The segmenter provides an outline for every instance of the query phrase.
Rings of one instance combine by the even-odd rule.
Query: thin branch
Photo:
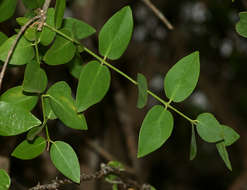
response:
[[[21,28],[18,34],[9,51],[6,59],[2,68],[0,75],[0,91],[1,89],[1,88],[3,80],[7,67],[8,64],[13,53],[15,48],[17,45],[18,40],[20,39],[22,35],[28,27],[30,25],[35,21],[41,18],[41,15],[37,15],[39,16],[36,16],[31,19],[23,26]]]
[[[169,28],[167,29],[173,30],[174,28],[173,26],[169,21],[159,9],[149,0],[142,0],[145,4],[146,6],[150,8],[159,19]]]
[[[42,8],[42,10],[40,10],[41,19],[40,20],[40,24],[38,26],[37,30],[40,31],[41,31],[44,24],[46,20],[46,14],[51,2],[51,0],[46,0]]]
[[[81,176],[81,182],[84,181],[98,180],[103,179],[109,175],[112,174],[116,176],[117,176],[118,179],[116,181],[125,188],[125,189],[130,188],[137,190],[151,190],[151,186],[146,184],[141,184],[137,181],[134,179],[133,175],[132,175],[125,171],[120,170],[116,168],[114,168],[105,164],[101,164],[101,169],[93,174],[86,174],[82,173]],[[59,180],[61,179],[55,179],[49,184],[39,185],[41,184],[36,185],[36,186],[29,189],[27,190],[55,190],[59,188],[60,186],[68,184],[73,184],[75,183],[68,179]],[[115,184],[114,180],[111,184]]]

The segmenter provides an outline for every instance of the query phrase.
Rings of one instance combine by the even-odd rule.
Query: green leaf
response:
[[[0,135],[3,136],[12,136],[20,134],[25,132],[32,128],[41,124],[41,122],[33,115],[25,109],[18,106],[14,105],[13,104],[1,101],[0,104]]]
[[[77,88],[76,99],[76,108],[77,106],[79,112],[81,112],[85,110],[91,106],[101,101],[106,94],[109,89],[110,83],[111,78],[109,69],[105,66],[101,64],[97,61],[92,61],[90,62],[84,66],[80,74],[79,83]]]
[[[51,107],[50,102],[48,97],[45,97],[44,100],[44,111],[46,118],[52,120],[57,119],[57,117],[53,111]],[[46,92],[49,93],[49,92],[50,91]]]
[[[25,64],[31,60],[32,60],[35,54],[34,52],[34,48],[32,47],[32,43],[28,41],[23,37],[21,37],[11,57],[9,64],[12,65],[21,65]],[[16,35],[14,35],[6,41],[0,46],[0,59],[1,61],[5,61],[7,57],[9,51],[13,43],[16,38]]]
[[[223,129],[224,139],[225,146],[229,146],[236,142],[240,137],[240,136],[235,130],[230,127],[225,125],[221,125]]]
[[[125,169],[124,170],[124,165],[121,163],[117,161],[110,161],[106,164],[109,166],[113,168],[116,168],[117,170],[124,171]],[[111,183],[119,177],[113,174],[109,174],[111,175],[107,175],[105,178],[106,181],[110,183]]]
[[[83,67],[82,68],[83,61],[81,57],[79,56],[81,55],[76,55],[67,65],[69,68],[70,74],[77,79],[79,79],[80,75],[81,72]]]
[[[23,87],[21,86],[17,86],[9,89],[0,96],[0,101],[4,101],[20,107],[27,110],[27,111],[31,111],[36,105],[38,101],[38,96],[36,96],[29,94],[23,92]]]
[[[141,109],[142,108],[147,104],[147,100],[148,96],[147,91],[148,90],[146,77],[140,73],[139,72],[137,76],[138,88],[138,96],[137,107]]]
[[[131,8],[128,6],[126,6],[113,15],[104,25],[102,28],[99,33],[99,51],[101,55],[106,57],[112,60],[118,59],[124,52],[126,49],[130,41],[132,35],[133,27],[133,20]]]
[[[37,29],[34,27],[30,27],[25,31],[24,35],[26,39],[32,42],[36,40],[36,33]]]
[[[51,147],[50,154],[51,159],[56,168],[64,175],[73,181],[77,183],[81,182],[80,181],[80,167],[79,162],[77,156],[72,147],[68,144],[64,142],[60,141],[55,141],[52,145]]]
[[[196,51],[178,61],[168,72],[165,77],[164,83],[164,87],[166,95],[169,99],[175,102],[180,102],[184,100],[192,93],[196,86],[199,77],[200,67],[199,53],[200,52]]]
[[[217,142],[216,147],[220,156],[229,170],[232,171],[232,168],[231,163],[229,159],[228,153],[226,149],[226,147],[224,141],[218,143]]]
[[[214,143],[223,140],[224,136],[223,133],[223,129],[222,127],[216,119],[211,113],[203,113],[199,115],[196,120],[198,120],[197,126],[197,131],[200,137],[205,141],[210,143]]]
[[[6,35],[2,32],[0,32],[0,46],[8,39],[7,35]]]
[[[49,65],[57,65],[64,64],[68,62],[73,58],[76,51],[76,48],[74,44],[70,41],[59,35],[57,35],[55,41],[51,47],[46,53],[44,57],[44,61]],[[70,36],[71,36],[70,32],[64,29],[60,31],[62,32]]]
[[[25,17],[17,17],[16,19],[17,23],[21,26],[25,25],[29,20],[29,18]]]
[[[86,23],[80,20],[73,18],[65,18],[63,22],[63,26],[62,27],[68,30],[72,33],[73,38],[80,40],[86,38],[91,35],[95,33],[96,31],[95,29]]]
[[[8,190],[10,186],[11,182],[11,180],[9,176],[5,170],[1,169],[0,170],[0,190]]]
[[[45,0],[22,0],[23,3],[26,8],[33,9],[41,8],[44,3]]]
[[[195,128],[193,125],[192,127],[191,130],[192,128],[191,137],[190,152],[190,160],[194,160],[195,156],[196,158],[197,152],[197,146],[195,132]]]
[[[0,3],[0,22],[2,22],[8,19],[13,16],[14,13],[16,8],[17,2],[17,0],[1,0]]]
[[[62,81],[56,83],[49,89],[47,93],[49,96],[50,104],[52,109],[58,118],[67,126],[74,129],[85,130],[87,129],[87,126],[86,121],[84,115],[80,114],[77,114],[77,111],[75,106],[74,101],[71,95],[71,90],[69,86],[66,82]]]
[[[66,0],[58,0],[57,2],[56,0],[55,11],[55,25],[58,30],[61,27],[63,19],[64,13],[64,11],[66,7]]]
[[[139,135],[138,148],[138,158],[142,157],[156,150],[162,146],[167,140],[171,135],[173,128],[173,117],[171,113],[162,106],[160,105],[156,105],[151,108],[145,117],[141,127]]]
[[[53,41],[55,36],[56,36],[56,33],[54,31],[47,27],[43,27],[42,32],[40,34],[40,38],[39,36],[40,42],[41,44],[45,46],[47,46]],[[46,23],[51,26],[54,27],[55,27],[55,10],[53,8],[49,8],[47,11],[47,16]]]
[[[46,147],[46,140],[42,137],[38,137],[32,142],[28,142],[30,141],[25,140],[16,147],[12,153],[11,156],[24,160],[27,160],[32,159],[42,154]]]
[[[240,20],[238,23],[237,21],[236,28],[237,33],[243,37],[247,38],[247,12],[240,12],[239,14]]]
[[[34,93],[41,93],[46,89],[48,80],[45,72],[35,60],[32,60],[31,62],[27,64],[24,75],[23,86],[24,91]]]

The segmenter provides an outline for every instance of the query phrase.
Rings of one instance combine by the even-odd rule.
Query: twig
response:
[[[37,15],[39,16],[36,16],[31,19],[23,26],[21,28],[18,34],[9,51],[6,59],[2,68],[0,75],[0,91],[1,89],[1,88],[3,80],[7,67],[8,64],[13,53],[15,48],[17,45],[18,40],[20,39],[22,35],[28,27],[30,25],[35,21],[41,18],[41,15]]]
[[[43,6],[42,10],[40,10],[41,19],[40,20],[40,24],[38,26],[37,30],[40,31],[41,31],[44,24],[46,20],[46,14],[51,2],[51,0],[46,0]]]
[[[111,174],[112,174],[118,177],[117,181],[127,189],[128,188],[130,188],[138,190],[151,190],[151,186],[146,184],[141,184],[134,179],[132,175],[124,171],[112,167],[105,164],[101,164],[101,169],[93,174],[86,174],[82,173],[81,176],[81,181],[85,181],[98,180],[102,179],[107,176]],[[28,190],[55,190],[59,188],[61,186],[67,184],[73,184],[73,182],[71,180],[67,179],[59,180],[61,179],[54,179],[50,184],[46,184],[42,185],[39,184],[34,187],[33,187]]]
[[[167,29],[173,30],[174,28],[173,26],[164,15],[150,0],[142,0],[146,5],[147,6],[151,9],[158,18],[169,28]]]

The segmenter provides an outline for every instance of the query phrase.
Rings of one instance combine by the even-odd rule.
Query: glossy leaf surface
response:
[[[15,157],[23,160],[27,160],[32,159],[38,156],[45,150],[46,146],[46,140],[42,137],[38,137],[32,142],[28,142],[30,141],[25,140],[18,145],[14,150],[11,155]]]
[[[195,132],[195,128],[193,125],[191,128],[191,136],[190,151],[190,160],[194,160],[195,156],[196,158],[197,152],[197,146]]]
[[[44,100],[44,107],[45,117],[48,119],[52,120],[57,119],[57,117],[53,111],[51,107],[49,97],[45,97]],[[46,93],[49,93],[49,89],[48,92]]]
[[[110,82],[111,78],[109,69],[105,66],[96,61],[92,61],[90,62],[84,66],[80,74],[79,82],[76,95],[76,108],[77,106],[79,112],[81,112],[85,110],[91,106],[101,101],[106,94],[109,89],[110,85]]]
[[[61,27],[63,19],[65,9],[66,5],[66,0],[58,0],[57,2],[56,0],[55,11],[55,25],[57,29]]]
[[[63,28],[67,29],[68,30],[72,33],[73,38],[80,40],[88,37],[96,32],[96,31],[93,27],[82,21],[74,18],[65,18],[63,22]]]
[[[34,56],[34,49],[32,43],[28,41],[23,37],[21,37],[11,57],[9,64],[14,65],[22,65],[28,63]],[[13,43],[16,38],[16,35],[14,35],[4,42],[0,47],[0,59],[1,61],[5,61],[7,57],[7,55]]]
[[[5,170],[1,169],[0,170],[0,190],[8,190],[10,186],[11,182],[11,180],[9,176]]]
[[[199,135],[204,141],[211,143],[214,143],[223,140],[224,136],[223,135],[223,129],[222,127],[216,119],[211,113],[201,113],[197,118],[198,122],[196,127]]]
[[[99,33],[99,51],[102,56],[106,56],[108,58],[112,60],[118,59],[123,54],[127,47],[130,41],[132,35],[133,27],[133,20],[131,8],[128,6],[126,6],[113,15],[104,25],[102,28]]]
[[[32,128],[41,124],[41,122],[33,115],[25,109],[15,105],[5,102],[1,101],[0,104],[0,135],[3,136],[12,136],[20,134],[25,132]]]
[[[86,121],[84,116],[80,114],[77,114],[77,110],[75,106],[74,101],[71,95],[71,90],[67,83],[63,81],[61,81],[56,83],[49,89],[47,93],[49,96],[49,101],[52,109],[56,116],[67,126],[71,128],[83,130],[87,130],[87,126]]]
[[[243,37],[247,38],[247,12],[240,12],[239,14],[240,20],[236,25],[236,30],[239,34],[240,35]]]
[[[184,100],[192,93],[196,86],[199,76],[200,69],[199,52],[197,51],[185,57],[184,57],[175,64],[167,73],[165,77],[164,83],[164,87],[166,95],[169,99],[175,102],[180,102]]]
[[[142,108],[146,105],[148,96],[147,89],[148,91],[147,81],[145,76],[140,73],[139,72],[137,76],[138,88],[138,96],[137,107],[141,109]]]
[[[56,168],[64,175],[73,181],[77,183],[81,182],[80,181],[80,167],[79,162],[77,156],[72,147],[68,144],[64,142],[60,141],[57,141],[53,143],[51,147],[50,154],[51,159]]]
[[[156,105],[151,108],[145,117],[141,127],[139,135],[138,148],[138,157],[142,157],[156,150],[162,146],[167,140],[170,136],[172,132],[173,128],[173,117],[171,113],[162,106],[160,105]]]
[[[51,47],[46,53],[44,57],[44,61],[49,65],[57,65],[64,64],[70,61],[73,57],[75,53],[76,49],[75,45],[70,41],[59,35],[57,35],[55,41]],[[62,32],[70,36],[71,36],[70,32],[66,30],[62,30]]]
[[[36,96],[29,94],[23,92],[23,87],[21,86],[17,86],[9,89],[0,96],[0,101],[4,101],[15,105],[27,110],[27,111],[31,111],[36,105],[38,101],[38,96]]]
[[[26,65],[25,73],[24,74],[23,87],[24,91],[32,93],[42,93],[46,88],[48,81],[47,76],[45,72],[35,60],[32,61]]]
[[[220,156],[224,162],[228,169],[232,171],[232,169],[231,162],[230,162],[228,153],[226,149],[225,143],[223,141],[218,143],[217,142],[216,147]]]
[[[8,19],[13,16],[14,13],[16,8],[17,2],[17,0],[1,0],[0,3],[0,22],[2,22]]]
[[[223,129],[224,139],[225,146],[229,146],[236,142],[240,137],[240,136],[235,130],[230,127],[225,125],[221,125]]]

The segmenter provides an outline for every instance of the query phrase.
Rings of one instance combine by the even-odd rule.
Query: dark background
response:
[[[197,137],[198,147],[198,155],[194,161],[189,161],[190,129],[190,123],[178,115],[172,112],[175,119],[174,130],[171,137],[160,149],[141,159],[136,159],[136,151],[139,130],[143,119],[149,108],[158,103],[150,96],[148,106],[141,110],[136,108],[137,90],[130,82],[113,71],[111,87],[103,101],[87,110],[86,115],[89,131],[78,132],[67,128],[57,121],[49,122],[50,135],[53,140],[63,140],[70,144],[76,151],[80,161],[82,172],[92,173],[99,169],[100,163],[107,162],[107,156],[103,156],[96,151],[95,147],[100,146],[114,158],[133,168],[137,177],[143,182],[151,184],[159,190],[206,190],[210,189],[225,190],[242,190],[247,189],[247,130],[246,126],[247,118],[247,94],[246,81],[247,40],[239,36],[235,30],[235,24],[239,20],[238,13],[247,9],[247,0],[237,0],[233,3],[229,0],[158,0],[152,1],[166,16],[174,26],[174,30],[170,31],[141,0],[69,0],[67,4],[67,9],[65,15],[81,19],[93,26],[99,31],[108,18],[125,5],[130,5],[133,11],[135,24],[132,41],[122,58],[111,63],[135,79],[138,72],[143,73],[147,78],[150,89],[166,100],[163,88],[163,80],[166,72],[181,58],[196,50],[200,51],[201,70],[198,85],[192,96],[180,104],[172,104],[192,118],[203,112],[212,112],[220,122],[232,127],[242,136],[235,144],[228,148],[233,168],[233,172],[229,172],[220,158],[214,144],[207,144]],[[47,152],[43,153],[40,157],[30,161],[23,161],[10,157],[11,151],[25,138],[25,134],[17,137],[0,137],[0,166],[9,170],[13,183],[12,189],[26,189],[35,185],[39,182],[46,184],[57,177],[64,178],[53,166]],[[45,66],[50,85],[60,80],[66,80],[75,91],[78,82],[70,75],[66,66],[53,67]],[[24,67],[8,68],[3,85],[3,91],[11,87],[22,84]],[[0,24],[0,29],[10,37],[13,33],[16,26],[15,17],[21,16],[26,12],[20,1],[15,15],[12,19]],[[111,187],[103,181],[84,182],[79,186],[69,185],[63,189],[86,189],[90,190],[111,189]],[[97,34],[83,41],[90,49],[97,51]],[[41,112],[39,105],[33,113],[41,119]],[[82,53],[85,62],[91,59],[86,53]]]

